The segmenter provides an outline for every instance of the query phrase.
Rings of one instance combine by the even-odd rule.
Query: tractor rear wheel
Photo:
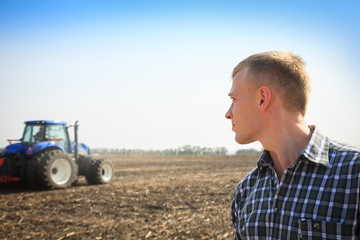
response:
[[[70,187],[72,183],[76,180],[77,176],[77,167],[75,163],[68,154],[63,152],[60,150],[51,150],[43,153],[39,155],[37,161],[38,165],[37,174],[37,179],[39,183],[41,188],[46,189],[60,189]]]
[[[86,179],[89,184],[105,184],[111,182],[112,179],[114,174],[114,167],[111,161],[106,159],[92,159],[89,164],[89,167],[86,175]]]

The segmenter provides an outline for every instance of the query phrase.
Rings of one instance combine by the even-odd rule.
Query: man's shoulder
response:
[[[351,145],[334,140],[330,140],[329,147],[329,159],[330,163],[334,163],[331,165],[336,166],[339,164],[346,166],[347,165],[355,165],[360,166],[360,147],[358,146]]]
[[[235,189],[235,192],[242,192],[256,183],[259,173],[259,169],[260,168],[256,167],[248,173],[245,177],[241,179],[239,183],[237,185]]]
[[[254,168],[242,178],[235,188],[235,192],[238,193],[249,191],[254,187],[261,176],[264,170],[264,168],[267,168],[272,164],[270,158],[269,160],[269,156],[268,151],[264,150],[257,163],[257,166]]]
[[[360,153],[360,146],[356,146],[354,145],[348,144],[335,140],[331,140],[329,141],[330,145],[329,150],[331,151],[335,151],[341,153],[345,152],[349,152]]]

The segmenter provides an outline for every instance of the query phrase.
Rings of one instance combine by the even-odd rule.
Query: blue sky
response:
[[[7,144],[6,139],[21,137],[24,121],[38,119],[61,119],[69,122],[80,121],[80,140],[94,147],[160,149],[180,147],[187,144],[210,147],[225,146],[231,151],[241,148],[260,147],[258,143],[242,146],[235,144],[230,122],[223,118],[230,103],[227,94],[231,86],[230,76],[233,67],[244,58],[254,53],[273,50],[290,50],[304,59],[313,82],[313,91],[306,120],[308,124],[315,124],[326,134],[338,140],[360,145],[360,111],[358,107],[360,87],[358,65],[360,61],[360,19],[359,15],[360,5],[358,1],[323,0],[309,1],[101,1],[55,0],[51,1],[0,0],[0,59],[1,103],[0,148]]]

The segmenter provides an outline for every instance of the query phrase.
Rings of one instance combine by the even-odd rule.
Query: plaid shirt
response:
[[[358,239],[360,235],[359,229],[360,208],[360,149],[344,145],[329,139],[323,135],[315,128],[309,143],[292,166],[287,168],[279,182],[273,167],[269,153],[265,150],[258,162],[258,166],[239,182],[234,192],[231,209],[232,219],[235,231],[234,239]]]

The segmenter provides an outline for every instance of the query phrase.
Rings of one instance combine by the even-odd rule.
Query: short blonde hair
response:
[[[240,62],[234,69],[232,75],[233,80],[238,72],[245,67],[249,67],[249,71],[254,77],[254,83],[257,88],[264,84],[268,84],[272,87],[279,93],[285,107],[289,110],[298,110],[304,117],[306,112],[311,90],[311,80],[305,68],[305,64],[301,58],[289,52],[281,51],[272,51],[252,55]]]

